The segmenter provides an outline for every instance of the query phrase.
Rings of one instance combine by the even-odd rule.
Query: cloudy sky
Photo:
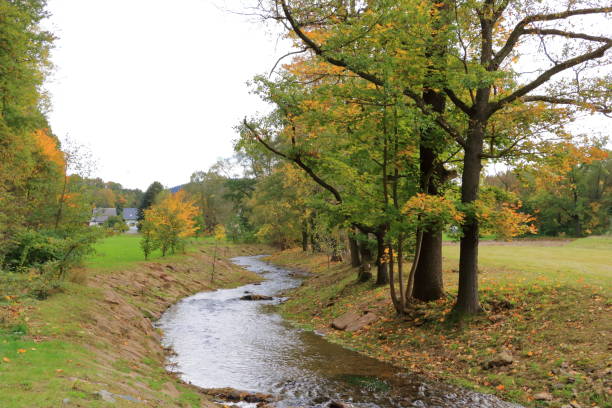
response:
[[[61,138],[68,137],[90,148],[97,160],[97,176],[120,183],[127,187],[144,189],[155,179],[168,187],[187,182],[192,172],[206,169],[218,159],[232,156],[233,127],[242,117],[268,109],[257,97],[250,95],[246,82],[256,74],[267,73],[288,47],[270,29],[252,19],[226,10],[240,11],[240,0],[48,0],[48,7],[52,15],[47,25],[58,37],[52,58],[56,70],[46,86],[52,97],[53,110],[49,116],[54,133]]]
[[[255,4],[257,0],[47,0],[52,17],[46,24],[58,37],[52,58],[56,70],[46,85],[52,99],[53,110],[49,116],[53,130],[62,139],[67,137],[89,148],[97,160],[96,176],[120,183],[127,187],[144,189],[155,180],[169,187],[185,183],[194,171],[208,169],[216,160],[232,156],[232,140],[236,138],[233,128],[242,118],[269,108],[250,93],[245,82],[257,74],[268,73],[278,58],[288,50],[289,45],[255,18],[237,14],[244,10],[244,5]],[[575,124],[575,130],[593,135],[610,132],[603,117],[584,117]]]

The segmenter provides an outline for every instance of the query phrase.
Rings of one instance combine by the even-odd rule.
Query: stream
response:
[[[220,388],[229,387],[240,390],[273,394],[279,399],[273,404],[279,408],[292,407],[324,407],[331,401],[340,401],[359,407],[472,407],[515,408],[520,406],[502,401],[493,396],[480,394],[445,384],[428,382],[406,371],[333,344],[315,333],[298,329],[285,322],[275,311],[273,306],[284,300],[280,298],[263,301],[248,301],[239,299],[247,293],[270,296],[276,296],[301,284],[301,280],[292,271],[274,266],[261,260],[261,256],[245,256],[232,259],[233,263],[264,276],[264,281],[235,288],[200,293],[184,299],[168,309],[156,325],[164,331],[163,345],[174,350],[174,355],[169,358],[168,369],[179,374],[183,380],[203,388]]]

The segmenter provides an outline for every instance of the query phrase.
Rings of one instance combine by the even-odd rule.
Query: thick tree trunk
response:
[[[442,298],[444,295],[442,271],[442,231],[430,232],[424,231],[422,236],[421,251],[414,277],[414,283],[412,295],[415,298],[424,301],[430,301]]]
[[[470,210],[463,225],[463,236],[460,243],[459,282],[458,298],[454,310],[461,315],[468,314],[476,314],[482,312],[478,297],[478,260],[479,226],[476,216]],[[470,123],[467,144],[465,151],[461,191],[461,199],[463,204],[473,204],[478,197],[481,170],[482,166],[480,156],[483,146],[485,122],[472,119]]]
[[[384,260],[385,256],[385,249],[384,234],[380,233],[376,235],[377,245],[377,258],[376,262],[377,270],[377,274],[376,285],[384,285],[389,282],[388,269],[388,263]]]
[[[424,231],[422,240],[419,260],[414,275],[413,290],[412,294],[414,298],[424,301],[438,300],[444,296],[444,289],[442,273],[442,231]],[[439,193],[438,184],[445,183],[447,175],[438,173],[446,173],[443,166],[436,167],[437,156],[434,150],[429,147],[433,144],[431,140],[436,136],[434,130],[429,130],[428,133],[422,135],[420,146],[420,188],[423,193],[435,195]],[[424,100],[435,111],[441,113],[445,111],[445,96],[432,90],[426,90],[423,96]]]

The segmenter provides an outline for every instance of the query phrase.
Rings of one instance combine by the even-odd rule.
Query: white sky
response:
[[[269,72],[278,57],[284,54],[288,45],[278,43],[278,37],[270,33],[269,29],[247,17],[224,11],[228,8],[240,11],[240,0],[48,0],[48,10],[53,14],[47,25],[59,37],[52,55],[55,70],[46,87],[51,94],[52,110],[49,116],[53,132],[62,139],[66,136],[90,148],[97,160],[97,170],[94,175],[109,181],[119,182],[126,187],[144,189],[155,180],[169,187],[185,183],[194,171],[208,169],[216,160],[233,155],[232,141],[236,136],[232,128],[244,117],[268,109],[257,97],[249,94],[246,82],[257,74]]]
[[[236,138],[233,128],[242,118],[269,109],[258,97],[249,94],[246,82],[257,74],[268,73],[279,56],[284,54],[289,46],[252,17],[245,17],[224,10],[241,11],[241,4],[254,5],[256,0],[48,0],[48,9],[53,14],[47,25],[59,37],[52,55],[55,72],[46,85],[51,97],[53,110],[49,116],[53,132],[62,139],[67,137],[90,148],[97,162],[96,176],[120,183],[126,187],[144,189],[155,180],[169,187],[185,183],[194,171],[208,169],[216,160],[232,156],[232,140]],[[608,133],[609,120],[596,116],[584,118],[574,125],[577,130],[593,134]]]

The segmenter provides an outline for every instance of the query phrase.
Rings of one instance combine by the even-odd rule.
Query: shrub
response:
[[[81,264],[85,256],[93,253],[93,245],[100,235],[100,231],[88,228],[68,233],[59,231],[46,231],[24,230],[16,235],[3,260],[2,269],[14,272],[27,272],[35,268],[41,275],[50,271],[56,274],[58,279],[63,279],[68,270]]]
[[[122,217],[118,216],[111,216],[104,222],[103,227],[104,227],[113,231],[113,232],[120,233],[125,232],[129,230],[129,228]]]

